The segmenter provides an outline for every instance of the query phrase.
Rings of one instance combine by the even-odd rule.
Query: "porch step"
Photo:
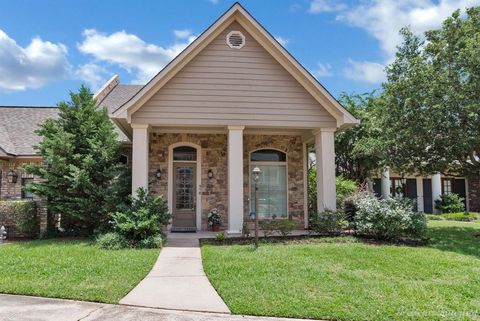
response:
[[[195,233],[196,231],[196,227],[178,227],[172,226],[170,230],[170,232],[175,233]]]

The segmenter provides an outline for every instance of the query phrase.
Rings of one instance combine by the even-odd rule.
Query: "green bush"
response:
[[[344,213],[340,211],[325,210],[324,212],[312,215],[309,218],[309,228],[312,232],[320,234],[332,235],[336,235],[340,234],[345,226]]]
[[[398,240],[402,238],[420,239],[425,237],[426,231],[426,219],[423,213],[415,211],[413,203],[409,200],[396,198],[387,200],[380,200],[372,195],[367,195],[356,199],[355,204],[357,210],[355,216],[355,227],[357,232],[362,235],[367,235],[380,240]]]
[[[104,234],[100,234],[96,239],[96,245],[101,248],[105,249],[114,250],[120,249],[128,247],[128,241],[121,235],[115,232],[109,232]]]
[[[259,222],[259,227],[262,231],[265,237],[273,236],[276,233],[284,237],[290,235],[292,231],[296,228],[296,223],[292,221],[285,219],[273,219],[271,220],[265,220]]]
[[[157,234],[159,235],[153,235],[146,237],[148,238],[143,239],[138,242],[137,247],[142,248],[161,248],[163,244],[163,238],[161,234]]]
[[[225,233],[223,232],[219,232],[221,233],[217,233],[215,236],[215,240],[219,242],[223,242],[225,239]]]
[[[453,193],[449,193],[447,194],[443,194],[440,199],[435,201],[435,207],[441,211],[443,213],[455,213],[464,211],[465,207],[463,201],[465,200],[457,195],[458,194]]]
[[[480,214],[478,213],[470,212],[465,214],[464,212],[459,212],[455,213],[449,213],[438,215],[439,216],[446,220],[461,221],[475,221],[479,219],[480,219]]]
[[[343,209],[345,200],[358,189],[355,181],[345,178],[342,176],[337,176],[336,179],[336,186],[337,196],[336,198],[337,208]],[[317,211],[317,197],[316,174],[316,167],[310,167],[307,174],[308,196],[307,194],[308,202],[308,211],[309,215],[314,215]]]
[[[356,182],[352,180],[344,178],[343,176],[339,176],[337,177],[336,178],[336,199],[337,209],[344,209],[345,205],[345,200],[356,192],[358,188]]]
[[[171,216],[168,211],[168,206],[162,197],[149,196],[143,188],[139,188],[136,192],[137,197],[130,197],[131,202],[131,206],[124,206],[124,209],[111,215],[113,231],[124,237],[129,243],[133,247],[144,245],[147,239],[152,237],[163,236],[163,227],[167,225]]]
[[[22,234],[33,237],[38,236],[39,232],[39,219],[37,214],[37,210],[36,203],[30,200],[13,200],[11,201],[0,201],[0,211],[5,212],[7,217],[11,219],[14,225],[16,230]]]

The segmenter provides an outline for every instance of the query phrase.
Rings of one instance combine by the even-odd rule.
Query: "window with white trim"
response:
[[[251,153],[250,158],[250,211],[255,212],[255,183],[251,174],[253,169],[257,166],[262,171],[258,182],[258,211],[259,219],[288,218],[287,181],[287,167],[286,154],[280,151],[271,149],[262,149]]]
[[[446,178],[442,180],[442,186],[443,194],[449,194],[453,192],[452,183],[452,179]]]

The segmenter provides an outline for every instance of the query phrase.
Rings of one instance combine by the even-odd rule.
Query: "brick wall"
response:
[[[470,177],[469,177],[468,181],[469,207],[470,211],[480,212],[480,175],[475,175]]]

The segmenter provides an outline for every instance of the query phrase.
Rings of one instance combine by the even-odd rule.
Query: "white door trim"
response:
[[[168,148],[168,169],[167,167],[168,174],[167,191],[168,195],[167,200],[170,213],[173,213],[173,153],[173,149],[180,146],[187,146],[195,148],[197,153],[196,168],[196,229],[201,231],[201,215],[202,211],[201,204],[201,194],[200,190],[201,182],[201,161],[202,157],[201,146],[190,142],[176,142],[178,143],[171,144]]]

